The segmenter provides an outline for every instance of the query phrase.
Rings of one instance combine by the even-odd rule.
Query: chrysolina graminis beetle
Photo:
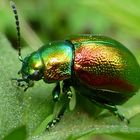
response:
[[[52,93],[54,101],[58,101],[60,92],[60,81],[63,81],[63,85],[62,90],[67,99],[66,105],[64,104],[57,117],[48,124],[47,128],[52,126],[59,121],[65,110],[71,98],[72,94],[70,87],[71,86],[80,94],[87,98],[92,102],[100,106],[109,110],[114,114],[118,116],[121,120],[125,119],[123,115],[119,114],[116,105],[120,105],[126,102],[130,98],[139,90],[140,86],[140,67],[134,56],[127,48],[117,41],[107,37],[102,36],[88,35],[80,35],[71,37],[66,40],[62,41],[55,42],[49,43],[43,46],[39,49],[23,59],[22,59],[20,51],[20,33],[19,22],[16,7],[12,0],[11,5],[15,15],[17,28],[18,38],[18,46],[19,58],[22,63],[22,69],[18,72],[22,75],[22,79],[15,79],[18,83],[19,86],[23,86],[22,82],[25,82],[27,84],[25,90],[32,86],[34,81],[43,80],[47,83],[56,83],[56,87],[54,89]]]

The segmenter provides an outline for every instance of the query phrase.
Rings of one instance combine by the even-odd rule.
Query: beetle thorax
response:
[[[43,50],[40,50],[42,58],[44,65],[44,81],[48,83],[50,83],[60,81],[65,79],[69,79],[71,76],[72,62],[72,58],[73,54],[72,48],[69,43],[70,42],[56,42],[58,43],[54,43],[50,44],[42,49]]]

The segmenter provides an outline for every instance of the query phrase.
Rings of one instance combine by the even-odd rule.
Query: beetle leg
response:
[[[62,107],[56,118],[54,119],[50,122],[48,124],[46,128],[48,131],[51,127],[55,126],[55,124],[59,122],[64,114],[65,111],[67,107],[67,104],[70,102],[66,103],[62,106]]]
[[[126,123],[129,124],[130,123],[129,119],[127,119],[124,115],[119,113],[118,108],[116,106],[112,106],[113,109],[113,107],[117,110],[113,111],[115,110],[110,110],[110,112],[116,116],[122,121],[128,122]]]
[[[89,100],[99,107],[107,109],[112,111],[116,111],[118,109],[114,108],[115,107],[107,104],[105,104],[95,101],[94,99],[90,99],[89,97]]]
[[[118,108],[114,105],[110,105],[101,103],[96,101],[92,99],[88,99],[96,105],[103,108],[107,109],[113,114],[118,117],[121,121],[123,121],[127,122],[128,125],[130,122],[126,117],[125,119],[125,116],[119,113]]]
[[[25,87],[25,84],[21,83],[24,82],[24,79],[21,79],[13,78],[10,80],[16,81],[17,82],[17,86],[21,87]]]
[[[62,89],[64,94],[68,96],[66,97],[70,100],[72,97],[72,92],[70,88],[70,83],[67,79],[67,82],[66,79],[63,83],[63,89]]]
[[[30,81],[27,82],[27,86],[24,88],[24,92],[28,90],[27,89],[34,86],[34,82],[30,80]]]
[[[28,79],[21,79],[14,78],[10,79],[13,80],[17,82],[17,86],[25,88],[24,89],[24,91],[28,91],[26,90],[30,87],[33,87],[34,83],[34,82],[30,80],[31,81],[25,81]]]
[[[55,102],[57,102],[59,98],[60,92],[60,82],[58,82],[55,87],[53,91],[52,90],[53,100]]]
[[[50,122],[48,124],[46,128],[48,130],[61,120],[62,116],[63,116],[66,109],[69,104],[70,100],[72,96],[72,91],[71,93],[70,85],[66,82],[64,82],[62,90],[65,96],[64,101],[64,103],[57,116],[57,117]]]

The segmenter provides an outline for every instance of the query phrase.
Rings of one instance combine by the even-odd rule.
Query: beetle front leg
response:
[[[25,87],[26,86],[25,83],[22,83],[26,81],[23,79],[13,78],[10,80],[15,81],[16,81],[17,86],[20,87]]]
[[[64,113],[66,109],[69,104],[70,100],[72,96],[72,92],[70,88],[70,85],[66,82],[64,82],[62,90],[63,92],[65,97],[64,98],[64,103],[57,116],[57,117],[50,122],[48,124],[46,128],[48,131],[51,127],[55,126],[55,124],[59,122],[64,114]],[[56,87],[58,86],[57,84],[55,88],[58,89]]]
[[[57,102],[59,98],[60,92],[60,82],[58,82],[55,87],[53,91],[52,90],[53,100],[55,102]]]
[[[17,86],[20,87],[24,88],[24,92],[25,90],[26,92],[29,87],[33,87],[34,86],[34,82],[32,80],[28,80],[27,82],[27,79],[23,79],[14,78],[10,79],[13,80],[17,82]]]

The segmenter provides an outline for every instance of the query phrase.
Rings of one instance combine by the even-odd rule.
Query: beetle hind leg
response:
[[[128,125],[130,123],[129,119],[126,118],[123,114],[119,113],[119,111],[117,107],[116,106],[112,106],[117,110],[113,111],[115,110],[110,110],[110,112],[116,116],[122,121],[126,122]]]
[[[102,108],[108,109],[112,114],[116,116],[122,121],[126,122],[128,125],[130,122],[123,114],[119,113],[119,110],[116,105],[114,105],[104,104],[96,101],[92,99],[89,100],[94,103],[96,105]]]
[[[55,124],[59,122],[64,114],[64,113],[66,109],[69,104],[70,100],[72,96],[72,92],[70,88],[70,86],[68,82],[65,81],[63,82],[63,86],[62,90],[64,94],[65,98],[64,96],[64,100],[65,100],[63,105],[58,114],[51,122],[49,122],[46,128],[48,131],[51,127],[55,126]],[[53,100],[54,100],[55,94],[54,93],[56,93],[56,97],[59,93],[58,91],[61,89],[59,89],[59,85],[60,87],[59,82],[54,89],[53,92]],[[55,101],[59,101],[57,100],[56,100]]]

